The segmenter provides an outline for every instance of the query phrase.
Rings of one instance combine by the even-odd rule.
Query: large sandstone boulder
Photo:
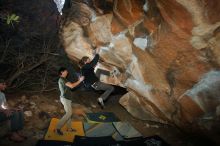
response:
[[[218,111],[219,104],[218,81],[219,71],[213,71],[220,65],[219,50],[220,6],[220,2],[217,0],[210,1],[206,0],[202,2],[197,0],[188,1],[182,0],[148,0],[144,1],[130,0],[124,1],[116,0],[114,1],[104,1],[112,10],[106,12],[104,7],[104,14],[95,13],[94,7],[90,7],[75,9],[71,9],[66,15],[67,18],[61,29],[61,37],[65,49],[70,59],[78,61],[83,56],[88,56],[92,58],[92,49],[94,45],[101,48],[100,54],[101,60],[97,67],[110,71],[117,70],[118,74],[114,78],[106,76],[102,77],[102,81],[127,88],[128,92],[121,98],[120,103],[135,117],[140,119],[160,122],[165,123],[174,123],[178,125],[195,122],[197,118],[202,118],[205,114]],[[79,17],[74,17],[73,11],[79,15],[83,10],[88,16],[88,22],[86,24],[82,24]],[[94,5],[99,6],[98,0]]]

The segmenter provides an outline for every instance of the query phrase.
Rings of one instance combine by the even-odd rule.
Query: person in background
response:
[[[56,127],[55,132],[59,135],[63,135],[63,131],[62,133],[61,129],[66,123],[67,125],[67,131],[72,132],[73,132],[76,130],[71,127],[72,117],[72,104],[71,106],[72,100],[71,89],[79,85],[84,79],[84,77],[79,77],[79,80],[75,82],[70,82],[66,79],[68,74],[67,68],[61,67],[58,72],[60,78],[59,78],[58,82],[60,93],[60,100],[64,107],[65,112],[66,112],[64,116],[60,119]]]
[[[2,79],[0,79],[0,122],[7,121],[10,123],[10,135],[9,139],[15,142],[20,142],[24,141],[26,137],[21,134],[21,130],[23,129],[24,121],[24,115],[22,109],[10,108],[7,103],[5,95],[2,91],[4,91],[6,88],[7,87],[5,81]]]
[[[98,98],[98,102],[101,106],[101,108],[104,108],[104,101],[108,99],[109,95],[114,91],[114,87],[112,85],[101,82],[97,76],[96,75],[94,71],[95,67],[97,64],[99,60],[99,56],[98,51],[100,49],[96,49],[95,56],[91,61],[90,58],[86,56],[82,57],[80,61],[79,62],[79,67],[80,65],[82,75],[86,77],[85,78],[84,83],[86,87],[90,86],[96,90],[101,90],[106,91]]]

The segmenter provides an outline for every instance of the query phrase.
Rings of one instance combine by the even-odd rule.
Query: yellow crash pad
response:
[[[76,132],[68,132],[67,129],[66,125],[61,129],[64,134],[65,135],[58,135],[55,131],[56,126],[59,120],[60,119],[52,118],[47,132],[44,139],[47,140],[65,141],[69,142],[73,142],[75,137],[75,135],[81,136],[85,136],[85,134],[83,128],[83,123],[80,121],[76,121],[72,122],[72,128],[76,129]]]

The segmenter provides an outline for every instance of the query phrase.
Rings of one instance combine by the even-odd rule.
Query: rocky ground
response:
[[[79,111],[93,112],[102,111],[107,111],[114,112],[122,121],[126,121],[130,122],[133,126],[145,136],[159,135],[161,137],[170,144],[174,146],[189,146],[194,145],[195,142],[199,142],[191,136],[187,135],[181,130],[175,127],[158,123],[140,120],[133,117],[120,105],[118,101],[122,95],[113,94],[106,104],[106,109],[102,110],[97,103],[96,100],[100,93],[89,91],[83,92],[75,93],[74,106]],[[50,119],[54,117],[59,118],[64,114],[64,111],[58,97],[58,91],[47,93],[40,94],[42,93],[31,94],[33,93],[11,94],[7,94],[8,103],[12,106],[17,107],[19,106],[24,108],[25,118],[25,123],[24,134],[28,136],[28,138],[25,142],[16,144],[17,146],[34,146],[38,139],[42,139],[47,129]],[[6,136],[0,139],[0,146],[10,146],[15,145],[15,143],[8,140]],[[83,117],[75,116],[74,118],[78,120],[83,120]]]

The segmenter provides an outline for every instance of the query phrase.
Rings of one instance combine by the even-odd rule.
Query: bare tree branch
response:
[[[10,86],[16,78],[20,76],[21,74],[26,73],[32,70],[41,65],[49,59],[49,57],[48,56],[45,56],[41,57],[41,58],[37,63],[29,65],[30,66],[27,66],[20,70],[18,69],[7,81],[8,85]]]

